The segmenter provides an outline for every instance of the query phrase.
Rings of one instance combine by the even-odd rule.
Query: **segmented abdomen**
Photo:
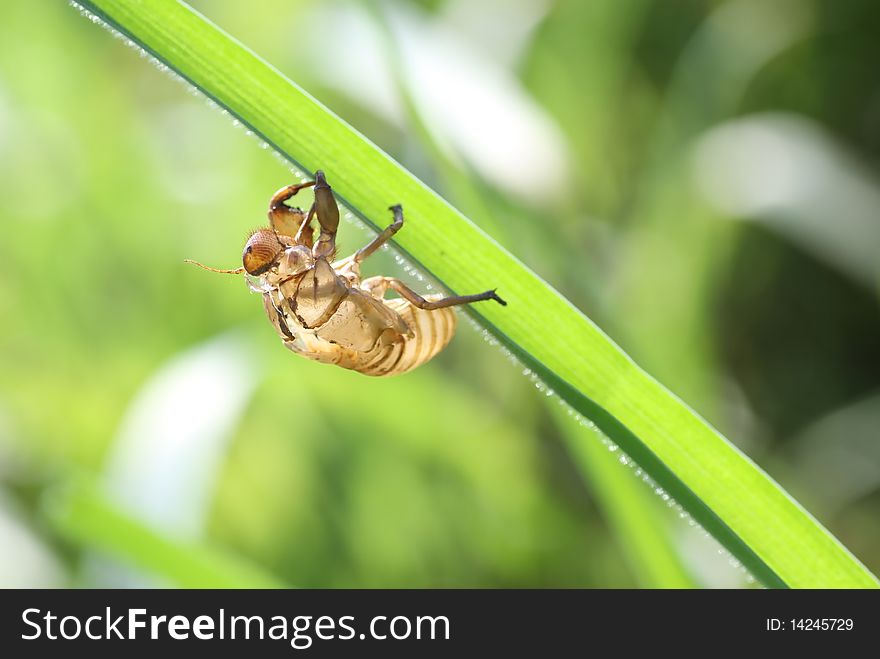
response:
[[[402,299],[383,300],[386,307],[400,316],[410,331],[410,336],[400,335],[390,329],[392,342],[378,340],[373,348],[361,351],[326,340],[319,336],[321,329],[305,330],[289,314],[283,320],[277,312],[282,299],[272,300],[273,293],[266,293],[264,297],[264,306],[270,320],[289,349],[312,360],[333,364],[371,376],[390,376],[407,372],[426,362],[438,354],[451,340],[455,332],[457,319],[453,309],[423,310]],[[426,296],[427,300],[440,299],[442,295]]]
[[[395,375],[407,372],[428,361],[439,353],[451,340],[455,332],[457,319],[453,308],[445,308],[434,310],[425,310],[415,307],[406,300],[394,299],[384,301],[387,306],[398,313],[413,333],[412,337],[404,337],[403,341],[387,346],[378,346],[372,350],[360,353],[356,364],[348,367],[366,375],[379,376]]]

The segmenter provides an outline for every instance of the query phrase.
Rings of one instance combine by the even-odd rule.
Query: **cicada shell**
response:
[[[347,258],[336,261],[335,239],[339,223],[338,206],[322,172],[317,171],[314,181],[283,187],[271,199],[268,211],[270,226],[256,231],[249,237],[242,255],[243,267],[233,270],[211,270],[227,273],[244,273],[252,289],[262,294],[266,314],[286,347],[298,354],[310,359],[339,366],[372,376],[389,376],[407,372],[430,360],[448,345],[457,329],[454,306],[486,300],[507,304],[492,290],[473,295],[443,297],[438,295],[423,297],[396,278],[379,276],[361,279],[360,264],[401,229],[404,220],[401,205],[392,206],[393,222],[370,243]],[[284,203],[305,187],[315,187],[315,200],[307,214]],[[395,291],[401,297],[384,299],[388,289]],[[312,224],[316,219],[318,236]]]

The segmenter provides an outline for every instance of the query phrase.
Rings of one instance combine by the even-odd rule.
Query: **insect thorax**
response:
[[[292,350],[325,362],[325,356],[345,350],[361,353],[370,353],[393,343],[402,341],[411,331],[397,313],[365,291],[350,284],[349,280],[339,275],[325,259],[318,258],[313,267],[298,275],[278,280],[274,287],[268,277],[264,290],[266,311],[281,336]]]

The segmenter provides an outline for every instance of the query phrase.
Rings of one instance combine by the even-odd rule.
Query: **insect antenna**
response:
[[[240,267],[235,269],[220,269],[207,266],[197,261],[189,259],[185,259],[183,262],[193,264],[201,268],[212,272],[224,274],[240,274],[244,272],[244,267]]]

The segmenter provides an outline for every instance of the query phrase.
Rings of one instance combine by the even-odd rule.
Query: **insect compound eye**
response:
[[[276,261],[282,249],[282,245],[272,230],[264,229],[256,232],[249,238],[245,246],[242,257],[243,266],[248,274],[259,275],[267,271]]]

